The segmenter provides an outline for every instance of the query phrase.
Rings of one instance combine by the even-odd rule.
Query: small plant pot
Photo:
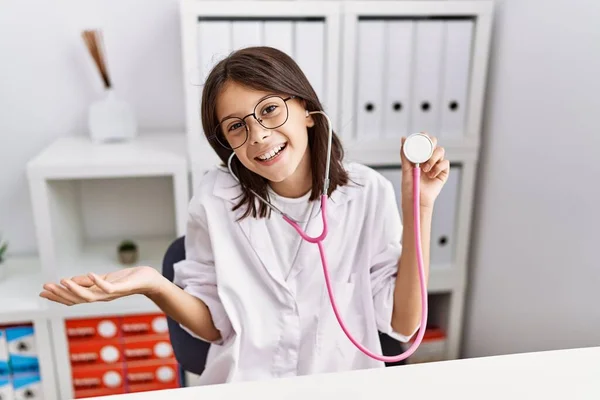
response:
[[[7,267],[4,262],[0,262],[0,280],[1,282],[4,278],[6,274],[6,271]]]
[[[120,263],[124,265],[130,265],[135,264],[138,260],[139,256],[138,247],[134,242],[128,240],[120,243],[117,249],[118,258]]]
[[[125,250],[123,251],[119,251],[118,254],[120,263],[126,265],[130,265],[135,264],[138,260],[138,251],[136,250]]]

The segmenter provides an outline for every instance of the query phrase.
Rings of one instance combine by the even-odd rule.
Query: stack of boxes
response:
[[[36,400],[43,399],[39,367],[34,330],[33,325],[13,325],[0,327],[0,400]]]
[[[75,398],[81,398],[176,388],[181,387],[181,372],[175,359],[169,337],[166,317],[161,313],[128,316],[70,320],[66,322],[74,394]]]

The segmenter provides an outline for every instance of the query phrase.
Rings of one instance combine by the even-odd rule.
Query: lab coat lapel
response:
[[[328,229],[328,234],[324,241],[325,255],[331,268],[333,268],[339,256],[327,251],[328,247],[327,244],[332,241],[334,234],[339,233],[339,227],[345,215],[345,204],[350,201],[354,193],[354,188],[350,187],[343,187],[335,190],[327,201],[326,210]],[[322,267],[319,250],[317,244],[310,243],[306,241],[302,241],[296,261],[289,274],[288,281],[293,279],[305,268],[317,268],[321,271]],[[323,221],[320,213],[308,222],[306,231],[309,236],[316,237],[321,235],[323,228]]]
[[[233,212],[234,223],[237,224],[250,246],[269,275],[280,285],[289,291],[289,289],[278,265],[274,246],[270,239],[265,218],[254,218],[250,216],[240,220],[246,209],[242,207]],[[232,207],[236,202],[237,198],[242,194],[238,183],[230,176],[228,172],[225,172],[219,175],[215,184],[214,194],[221,197],[229,202],[228,207]]]

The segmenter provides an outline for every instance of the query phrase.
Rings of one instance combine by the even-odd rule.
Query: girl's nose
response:
[[[263,141],[270,136],[270,130],[265,128],[256,120],[252,118],[248,125],[250,140],[251,144],[259,143]]]

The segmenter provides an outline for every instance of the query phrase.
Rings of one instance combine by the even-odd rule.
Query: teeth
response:
[[[284,146],[284,144],[283,144],[279,146],[271,150],[271,151],[260,156],[258,158],[264,161],[268,160],[272,158],[279,153]]]

